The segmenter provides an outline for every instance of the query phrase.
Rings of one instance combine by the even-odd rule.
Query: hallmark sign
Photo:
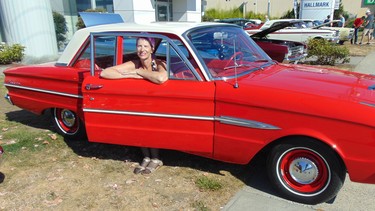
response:
[[[308,8],[331,8],[331,3],[333,2],[327,1],[323,1],[321,2],[317,1],[314,1],[310,2],[304,2],[303,7],[307,9]]]
[[[328,15],[332,15],[336,4],[336,0],[301,0],[300,15],[299,19],[310,19],[319,20],[323,21],[327,16]],[[371,0],[374,1],[375,1],[375,0]]]

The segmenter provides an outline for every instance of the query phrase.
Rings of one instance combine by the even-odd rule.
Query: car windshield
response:
[[[186,35],[193,45],[194,49],[200,58],[201,62],[206,66],[208,72],[213,79],[218,80],[242,75],[258,69],[266,65],[269,65],[271,60],[267,54],[253,41],[245,31],[238,27],[232,26],[219,26],[213,27],[201,28],[190,32]]]

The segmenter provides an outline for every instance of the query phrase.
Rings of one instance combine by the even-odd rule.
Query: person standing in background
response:
[[[322,22],[327,23],[331,21],[330,19],[330,15],[326,16],[328,17]]]
[[[357,43],[358,39],[358,32],[360,28],[360,27],[364,27],[361,25],[363,24],[366,17],[364,16],[360,17],[362,18],[356,18],[353,23],[354,31],[354,37],[353,37],[351,42],[353,43],[351,44],[359,44]]]
[[[364,37],[367,36],[368,40],[367,44],[370,44],[370,39],[372,35],[373,31],[373,27],[374,15],[370,13],[372,12],[369,10],[367,10],[366,13],[367,17],[364,24],[364,28],[361,40],[362,41],[358,44],[362,44]]]
[[[345,25],[345,18],[341,13],[340,15],[340,21],[338,23],[338,27],[344,27]]]

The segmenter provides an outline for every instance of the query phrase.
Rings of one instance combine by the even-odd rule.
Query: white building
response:
[[[69,31],[68,37],[72,36],[76,30],[75,24],[77,23],[78,17],[78,13],[90,9],[102,8],[111,13],[116,13],[120,14],[125,22],[175,21],[188,21],[201,22],[202,0],[127,0],[51,0],[52,9],[57,12],[64,15],[68,25]]]
[[[48,57],[52,58],[57,56],[57,47],[52,15],[52,10],[64,15],[68,28],[68,34],[66,35],[68,39],[73,35],[76,30],[76,24],[78,20],[78,13],[88,9],[103,8],[110,13],[116,13],[120,14],[125,22],[175,21],[188,21],[201,22],[202,0],[31,0],[1,0],[0,3],[0,40],[11,44],[18,43],[26,47],[25,52],[25,58],[31,57],[36,60],[42,57]]]

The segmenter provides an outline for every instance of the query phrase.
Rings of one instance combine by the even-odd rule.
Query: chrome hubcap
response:
[[[76,119],[75,115],[72,111],[64,109],[64,110],[61,111],[61,115],[63,123],[68,127],[73,127],[75,123]]]
[[[302,158],[295,159],[291,164],[289,168],[289,171],[293,179],[297,182],[301,184],[310,184],[314,182],[317,178],[319,173],[318,169],[314,162],[312,162],[312,160],[305,158],[300,157]]]

